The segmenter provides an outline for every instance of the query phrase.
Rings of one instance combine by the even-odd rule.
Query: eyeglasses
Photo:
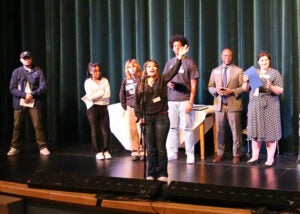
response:
[[[24,61],[25,60],[31,59],[31,57],[26,56],[28,57],[23,57]]]

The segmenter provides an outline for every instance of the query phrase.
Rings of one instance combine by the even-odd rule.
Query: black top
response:
[[[142,106],[144,106],[144,111],[145,115],[150,115],[155,114],[169,110],[168,109],[168,101],[167,88],[167,84],[178,72],[181,65],[181,60],[176,60],[176,62],[172,69],[168,72],[159,75],[153,86],[154,87],[151,87],[147,84],[145,84],[145,80],[140,80],[142,81],[138,84],[143,84],[136,88],[138,89],[137,90],[135,100],[135,113],[138,120],[142,117]]]

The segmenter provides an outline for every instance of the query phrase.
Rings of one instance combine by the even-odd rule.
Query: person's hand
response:
[[[217,88],[216,91],[219,95],[223,96],[227,96],[233,93],[232,89],[228,88],[220,87],[222,88]]]
[[[178,54],[177,58],[178,60],[182,60],[187,52],[189,51],[189,47],[190,46],[186,45],[182,47],[181,47]]]
[[[174,89],[175,84],[171,82],[168,82],[167,85],[169,88]]]
[[[243,76],[243,81],[245,82],[249,82],[249,77],[246,75]]]
[[[272,84],[269,79],[267,79],[266,88],[272,90],[270,89],[272,85]]]
[[[216,91],[219,95],[224,96],[224,92],[226,91],[226,88],[222,87],[218,88],[216,88]]]
[[[189,102],[188,101],[186,107],[185,112],[187,113],[191,112],[193,109],[193,103]]]
[[[140,120],[140,124],[144,124],[145,122],[145,118],[141,118]]]
[[[122,117],[125,117],[126,111],[126,109],[125,111],[122,107]]]
[[[29,103],[32,101],[33,97],[31,94],[27,93],[25,97],[24,102],[28,104]]]

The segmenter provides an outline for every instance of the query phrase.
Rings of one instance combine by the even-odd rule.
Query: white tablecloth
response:
[[[112,104],[108,106],[109,115],[110,119],[110,127],[111,131],[119,141],[125,149],[131,151],[129,137],[128,124],[125,122],[124,117],[124,111],[120,103],[115,103],[117,104]],[[199,129],[199,125],[205,120],[205,133],[211,128],[213,124],[213,120],[212,117],[205,117],[209,114],[213,113],[214,111],[212,106],[208,105],[207,106],[203,105],[194,105],[194,109],[205,107],[205,109],[201,110],[195,110],[193,111],[194,117],[194,123],[193,127],[195,136],[195,143],[199,141],[200,137]],[[184,147],[183,132],[181,129],[180,136],[180,140],[181,144],[180,147]],[[168,144],[168,139],[167,142]]]
[[[199,128],[200,124],[204,122],[205,120],[204,127],[205,132],[204,134],[213,127],[213,117],[206,117],[214,113],[214,109],[212,105],[208,105],[194,104],[194,112],[193,110],[194,118],[193,125],[194,135],[195,145],[200,139],[200,132]],[[184,133],[182,127],[180,130],[180,143],[179,147],[182,148],[184,147]],[[167,145],[169,142],[169,136],[167,139]]]

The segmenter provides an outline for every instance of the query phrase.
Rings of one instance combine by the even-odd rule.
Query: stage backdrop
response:
[[[85,105],[80,99],[84,94],[83,85],[88,62],[99,62],[103,68],[103,75],[110,80],[112,94],[111,103],[118,103],[118,94],[121,82],[124,76],[124,62],[130,58],[135,58],[141,63],[150,58],[157,60],[162,71],[165,63],[172,55],[168,40],[172,34],[183,34],[188,38],[190,46],[189,56],[197,63],[201,76],[198,82],[196,102],[203,104],[212,104],[212,99],[207,90],[207,84],[211,70],[220,63],[220,54],[223,48],[228,47],[232,49],[234,54],[234,63],[245,69],[256,64],[256,54],[261,50],[267,50],[272,54],[272,66],[279,70],[284,78],[285,90],[281,98],[283,138],[280,142],[281,152],[298,153],[298,130],[299,94],[300,4],[299,0],[254,0],[250,1],[234,0],[52,0],[3,0],[0,4],[1,8],[0,25],[1,31],[0,54],[1,76],[0,80],[1,98],[0,112],[1,120],[0,132],[1,142],[9,146],[12,129],[13,114],[8,86],[12,70],[20,65],[19,55],[22,50],[29,50],[33,53],[34,62],[42,67],[46,72],[48,81],[47,104],[45,111],[45,121],[49,142],[56,144],[67,142],[89,142],[89,126],[87,122]],[[245,93],[243,124],[245,125],[248,97]],[[26,132],[29,137],[33,135],[32,127],[28,126]]]

